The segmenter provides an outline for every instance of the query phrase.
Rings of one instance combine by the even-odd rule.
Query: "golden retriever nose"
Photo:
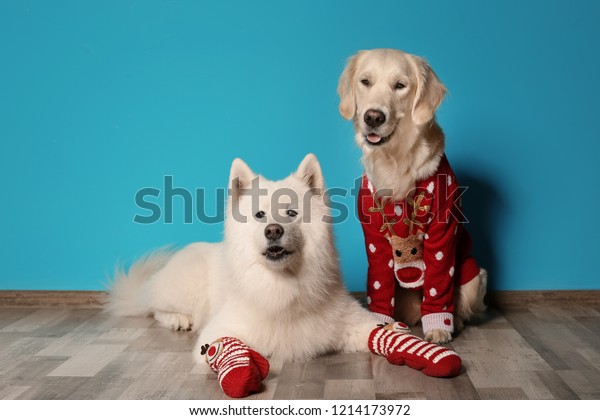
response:
[[[284,230],[282,226],[278,224],[269,224],[265,229],[264,233],[267,239],[271,240],[275,240],[279,239],[283,236],[284,232]]]
[[[370,109],[365,112],[364,116],[364,120],[367,125],[373,128],[379,127],[385,122],[386,118],[383,112],[375,109]]]

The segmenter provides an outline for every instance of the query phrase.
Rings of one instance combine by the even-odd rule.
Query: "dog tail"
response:
[[[128,271],[121,265],[117,265],[113,278],[109,285],[109,299],[104,309],[114,315],[121,316],[126,316],[147,315],[149,311],[147,300],[142,290],[144,283],[154,274],[164,267],[175,251],[169,247],[165,247],[154,251],[144,256],[132,264]]]

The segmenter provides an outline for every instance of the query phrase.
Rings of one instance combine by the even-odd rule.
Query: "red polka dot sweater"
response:
[[[454,285],[467,283],[479,274],[479,268],[474,258],[469,255],[471,244],[470,236],[463,226],[466,219],[460,209],[460,196],[462,192],[450,167],[447,158],[443,156],[435,174],[417,182],[415,188],[404,201],[394,202],[389,198],[379,196],[365,175],[362,180],[358,201],[359,216],[363,229],[369,266],[368,270],[367,297],[369,309],[385,322],[392,322],[394,314],[394,295],[396,284],[404,288],[423,291],[422,318],[424,334],[436,328],[454,332]]]

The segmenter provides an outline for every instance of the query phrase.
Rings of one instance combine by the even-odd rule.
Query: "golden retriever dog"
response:
[[[411,325],[421,320],[426,340],[442,344],[451,340],[453,333],[462,329],[463,323],[486,310],[483,301],[487,285],[487,274],[469,254],[470,238],[462,223],[451,216],[446,220],[438,209],[445,204],[451,212],[457,210],[461,193],[444,153],[444,135],[435,118],[435,112],[445,96],[446,88],[424,59],[398,50],[388,49],[360,51],[348,60],[339,80],[338,92],[340,97],[339,111],[344,118],[353,122],[356,142],[362,151],[362,161],[365,171],[359,205],[369,265],[367,289],[369,309],[384,322],[391,322],[395,317]],[[452,202],[444,196],[456,197],[456,202]]]

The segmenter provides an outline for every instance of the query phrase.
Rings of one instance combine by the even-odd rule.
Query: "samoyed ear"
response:
[[[246,163],[240,158],[236,158],[232,163],[230,174],[230,179],[229,183],[231,188],[230,193],[233,198],[238,198],[241,193],[242,195],[242,190],[249,189],[251,188],[252,181],[256,176]]]
[[[317,189],[319,194],[322,193],[325,187],[323,174],[322,173],[321,167],[315,155],[309,152],[300,164],[295,175],[299,178],[311,189]]]
[[[433,119],[436,110],[441,103],[447,91],[446,87],[443,85],[433,70],[425,60],[417,56],[409,55],[409,60],[413,68],[417,84],[417,87],[413,103],[412,116],[413,120],[418,126],[426,123]]]

